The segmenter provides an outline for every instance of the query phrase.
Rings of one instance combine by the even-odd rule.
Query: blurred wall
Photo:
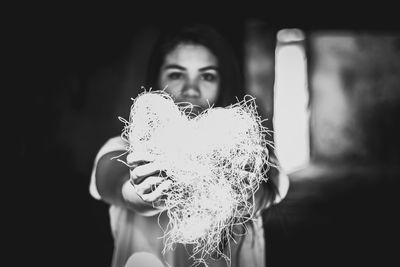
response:
[[[398,163],[400,159],[400,142],[398,136],[400,136],[400,105],[400,39],[398,34],[378,32],[336,31],[313,31],[308,37],[309,45],[311,104],[311,152],[313,160],[350,161],[353,165],[357,162],[388,164]]]
[[[289,174],[291,182],[290,189],[284,201],[266,211],[265,220],[267,247],[267,266],[392,266],[400,264],[395,245],[400,238],[398,213],[400,200],[398,194],[400,171],[399,149],[400,113],[400,32],[345,30],[337,31],[319,29],[309,30],[306,34],[310,98],[310,125],[311,161],[305,168]]]

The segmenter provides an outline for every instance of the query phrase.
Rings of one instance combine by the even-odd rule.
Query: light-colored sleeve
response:
[[[288,192],[290,184],[290,181],[288,175],[280,168],[278,175],[271,177],[271,180],[275,185],[278,191],[278,193],[274,201],[274,204],[276,204],[282,201],[286,196]]]
[[[269,177],[276,188],[277,190],[277,194],[272,204],[276,204],[282,201],[286,196],[288,192],[290,184],[290,182],[288,174],[284,172],[275,153],[271,153],[269,159],[271,169],[272,173]]]
[[[91,178],[89,187],[89,191],[92,197],[99,200],[101,197],[97,189],[96,184],[96,174],[97,164],[100,158],[104,155],[110,152],[117,151],[123,151],[127,150],[127,146],[128,146],[127,142],[120,137],[122,136],[115,136],[117,137],[110,138],[100,149],[95,158],[91,175]]]

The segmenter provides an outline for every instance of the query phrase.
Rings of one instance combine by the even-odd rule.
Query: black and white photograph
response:
[[[4,180],[13,180],[15,185],[5,186],[7,211],[4,220],[12,227],[4,241],[7,266],[180,267],[267,267],[394,266],[398,265],[400,167],[400,29],[396,8],[364,2],[351,8],[332,2],[309,6],[269,3],[255,4],[239,2],[220,7],[217,3],[187,2],[181,5],[164,4],[142,7],[138,2],[127,6],[32,5],[14,8],[15,16],[8,23],[6,42],[11,47],[9,69],[16,70],[13,86],[7,89],[17,100],[18,105],[5,101],[8,119],[14,121],[17,144],[17,179],[11,171]]]

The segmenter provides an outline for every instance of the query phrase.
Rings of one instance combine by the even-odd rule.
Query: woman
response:
[[[110,219],[113,236],[115,241],[112,267],[124,266],[131,255],[140,252],[148,252],[154,255],[166,264],[176,267],[183,266],[189,266],[194,262],[190,257],[190,245],[186,248],[180,245],[162,256],[163,242],[160,238],[164,234],[158,223],[165,226],[169,218],[158,208],[154,208],[152,203],[160,198],[164,190],[168,189],[170,181],[161,178],[153,173],[160,171],[157,165],[152,164],[151,159],[130,157],[126,159],[128,163],[138,165],[130,172],[126,166],[115,160],[109,160],[126,152],[126,144],[119,136],[109,140],[100,150],[96,158],[93,170],[90,188],[91,195],[110,204]],[[240,72],[232,50],[223,38],[213,29],[204,25],[191,25],[161,35],[153,50],[148,70],[146,84],[147,88],[162,88],[174,98],[175,102],[190,102],[197,107],[195,113],[211,106],[225,106],[234,103],[244,95]],[[249,224],[250,232],[240,239],[238,243],[231,242],[231,266],[265,266],[265,247],[261,211],[271,204],[279,202],[287,194],[289,179],[277,168],[271,168],[268,174],[270,181],[262,184],[256,195],[256,219],[254,223]],[[223,258],[207,262],[209,266],[228,266]],[[220,244],[224,247],[225,243],[223,239]],[[131,181],[137,185],[132,185]]]

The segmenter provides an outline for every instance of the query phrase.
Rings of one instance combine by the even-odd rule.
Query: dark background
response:
[[[10,23],[11,58],[10,67],[17,70],[14,85],[10,90],[22,103],[22,109],[13,105],[9,115],[18,114],[29,134],[20,130],[21,126],[16,127],[18,148],[17,155],[23,163],[23,180],[16,181],[17,188],[24,188],[20,196],[7,198],[17,206],[10,214],[12,226],[18,226],[7,244],[11,251],[9,255],[18,267],[20,262],[36,263],[40,266],[110,266],[113,245],[109,225],[108,206],[90,197],[88,189],[93,160],[100,146],[110,137],[120,133],[122,125],[117,116],[127,117],[130,98],[138,94],[146,65],[146,58],[159,25],[173,20],[199,20],[214,25],[232,41],[238,54],[242,54],[243,22],[255,18],[265,21],[274,30],[294,27],[306,30],[333,29],[367,30],[371,32],[398,32],[397,16],[392,8],[363,4],[358,7],[339,6],[335,1],[310,8],[300,9],[296,6],[234,4],[226,10],[214,10],[214,5],[203,3],[200,9],[195,11],[195,3],[185,3],[190,6],[162,7],[158,9],[98,6],[37,6],[20,8]],[[267,233],[267,263],[271,266],[364,266],[369,263],[384,266],[395,259],[398,237],[397,222],[394,216],[398,211],[397,182],[373,183],[360,188],[356,182],[352,186],[341,188],[337,178],[334,183],[324,182],[308,184],[297,182],[304,173],[293,175],[291,189],[287,201],[266,213]],[[306,198],[300,192],[318,192],[329,186],[327,195],[316,193]],[[328,178],[334,176],[335,172],[330,172]],[[342,200],[336,199],[339,192]]]

